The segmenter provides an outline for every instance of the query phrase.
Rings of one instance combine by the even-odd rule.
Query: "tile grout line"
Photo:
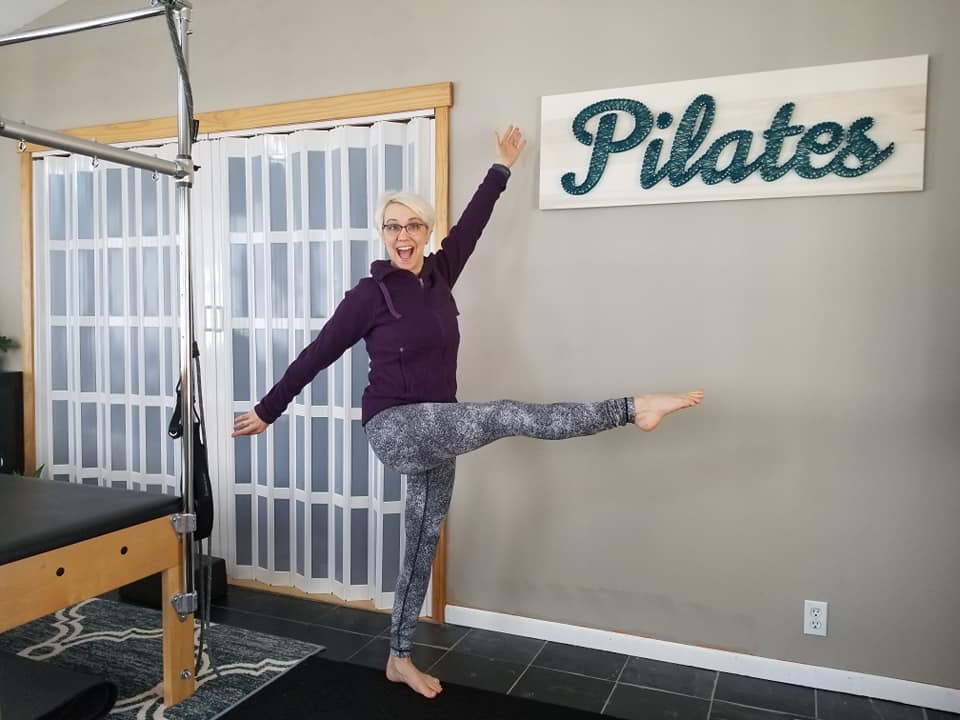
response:
[[[445,652],[423,671],[427,672],[433,669],[440,662],[459,645],[461,641],[471,633],[473,629],[468,629],[455,643],[445,650]]]
[[[714,703],[716,691],[718,684],[720,672],[716,671],[715,681],[713,686],[708,707],[707,720],[711,717],[712,712],[712,708]]]
[[[348,663],[362,651],[373,643],[380,636],[372,636],[367,642],[362,645],[354,652],[345,659]]]
[[[320,628],[369,637],[371,633],[367,633],[335,626],[282,617],[263,612],[232,607],[219,606],[220,609],[247,615],[263,618],[313,627]],[[375,637],[382,637],[379,633],[372,636]]]
[[[413,644],[416,646],[428,647],[434,649],[446,651],[452,648],[445,645],[426,642],[414,642]],[[383,639],[387,639],[391,638],[390,627],[379,633],[376,637]],[[458,644],[463,639],[462,637],[455,641],[454,645]],[[468,628],[467,631],[472,630]]]
[[[591,675],[560,669],[553,667],[537,665],[533,665],[539,669],[547,670],[551,672],[589,679],[611,682],[610,677],[603,677],[596,675]],[[626,685],[631,683],[622,683]]]
[[[814,694],[814,718],[819,718],[818,697],[818,690],[815,688],[813,688]]]
[[[604,713],[613,695],[625,669],[630,660],[630,656],[627,656],[615,680],[600,712],[602,714]]]
[[[326,604],[318,601],[311,601],[307,600],[308,605],[296,606],[300,609],[316,610],[318,615],[323,615],[332,614],[339,606],[326,606]],[[211,601],[211,607],[218,607],[225,610],[236,610],[261,614],[280,619],[285,619],[285,616],[274,615],[267,611],[262,610],[258,611],[229,605],[224,605],[217,601]],[[265,601],[268,606],[269,601]],[[360,612],[370,612],[361,610]]]
[[[618,684],[630,687],[653,691],[654,692],[700,700],[708,700],[710,699],[698,695],[672,690],[662,688],[654,686],[643,685],[629,682],[625,682],[621,680]]]
[[[749,709],[762,711],[766,713],[782,716],[791,720],[815,720],[817,719],[805,715],[784,710],[775,709],[758,705],[750,705],[745,703],[728,700],[721,701],[727,704]]]
[[[536,659],[542,652],[548,643],[548,641],[544,640],[543,644],[537,652],[517,678],[505,694],[509,696],[512,691],[532,665]]]

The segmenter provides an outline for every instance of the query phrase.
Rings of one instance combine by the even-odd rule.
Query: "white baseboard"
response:
[[[833,691],[882,699],[955,713],[960,712],[960,690],[910,681],[762,657],[727,651],[681,644],[604,630],[582,627],[448,604],[445,609],[445,622],[474,628],[490,630],[696,667]]]

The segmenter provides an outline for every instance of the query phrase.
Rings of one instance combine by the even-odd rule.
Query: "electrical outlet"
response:
[[[803,630],[804,634],[823,636],[827,636],[827,623],[828,607],[827,602],[806,600],[804,604],[804,611]]]

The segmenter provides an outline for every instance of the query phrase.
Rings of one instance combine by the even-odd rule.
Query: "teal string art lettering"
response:
[[[593,146],[587,175],[582,184],[577,185],[574,172],[564,173],[561,179],[561,185],[567,193],[575,195],[585,194],[595,187],[605,171],[609,154],[625,152],[637,146],[647,137],[653,125],[653,118],[646,105],[638,101],[627,99],[612,99],[591,104],[579,112],[573,123],[573,134],[579,142],[587,146]],[[634,128],[628,136],[620,140],[614,140],[618,116],[616,111],[628,112],[634,118]],[[586,130],[586,123],[597,115],[601,115],[595,137]]]
[[[688,182],[699,173],[699,162],[694,162],[688,169],[685,165],[703,142],[712,126],[717,104],[711,95],[701,94],[691,102],[685,111],[678,126],[671,149],[669,179],[672,186],[678,187]]]
[[[766,146],[762,159],[760,172],[763,180],[769,182],[776,180],[788,173],[792,169],[794,162],[793,156],[782,165],[778,165],[784,139],[804,132],[804,125],[790,125],[790,120],[795,107],[795,103],[786,103],[779,108],[770,126],[763,134],[766,141]]]
[[[745,130],[736,130],[724,134],[713,143],[700,161],[701,171],[704,182],[709,185],[716,184],[729,177],[733,183],[739,183],[751,174],[762,163],[762,156],[758,158],[751,164],[746,163],[753,137],[753,133]],[[728,166],[722,169],[717,168],[717,163],[723,150],[730,144],[736,144],[733,158]]]
[[[884,150],[879,151],[878,145],[864,134],[874,125],[874,118],[867,116],[858,119],[851,124],[847,134],[847,146],[840,150],[831,164],[834,173],[839,176],[851,178],[865,174],[878,166],[894,152],[894,143],[890,143]],[[859,167],[852,168],[846,165],[846,160],[852,154],[860,163]]]
[[[671,166],[669,162],[665,163],[659,170],[657,169],[663,144],[663,139],[657,138],[650,141],[645,151],[641,174],[641,185],[645,190],[654,186],[669,173]],[[673,122],[673,116],[668,112],[662,112],[657,117],[656,122],[658,129],[666,129]]]
[[[844,133],[843,127],[837,123],[828,121],[819,123],[811,126],[799,141],[795,155],[795,172],[803,178],[814,179],[825,176],[831,172],[833,160],[819,167],[814,167],[810,161],[810,153],[821,155],[831,154],[842,144]],[[829,135],[829,139],[822,142],[819,138],[824,135]]]
[[[699,157],[695,157],[705,143],[717,116],[717,100],[705,92],[695,97],[685,109],[676,128],[666,161],[662,157],[666,143],[663,137],[652,137],[643,152],[639,185],[646,190],[654,187],[666,178],[673,187],[684,186],[699,175],[707,186],[727,180],[739,184],[757,171],[764,182],[774,182],[792,171],[803,179],[816,180],[832,173],[839,177],[852,178],[864,175],[877,167],[893,154],[896,145],[892,142],[882,149],[867,133],[875,124],[872,116],[859,117],[846,128],[834,121],[817,122],[808,128],[801,124],[791,124],[796,104],[788,101],[778,108],[769,125],[762,133],[763,151],[751,160],[750,155],[756,133],[747,129],[734,129],[715,139]],[[568,194],[581,195],[588,193],[601,181],[610,154],[626,152],[642,144],[655,128],[668,131],[675,118],[670,112],[653,113],[644,103],[631,99],[617,98],[596,102],[582,109],[572,123],[573,134],[580,143],[593,148],[585,179],[578,185],[574,171],[561,176],[561,186]],[[627,136],[615,141],[619,112],[632,116],[634,127]],[[793,153],[783,159],[785,140],[800,135]],[[600,115],[595,136],[586,130],[586,123]],[[814,163],[814,156],[827,156],[835,153],[832,159]]]

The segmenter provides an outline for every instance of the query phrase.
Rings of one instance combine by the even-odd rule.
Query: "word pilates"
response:
[[[793,170],[800,177],[813,180],[831,174],[851,179],[869,173],[894,153],[894,142],[881,149],[867,134],[875,120],[868,116],[858,118],[846,128],[834,121],[819,122],[808,128],[800,124],[790,124],[796,103],[784,103],[777,111],[769,127],[762,134],[765,144],[763,152],[748,163],[755,132],[743,129],[732,130],[715,139],[699,158],[694,159],[708,135],[715,119],[717,104],[713,96],[702,93],[689,104],[676,128],[668,158],[661,163],[665,140],[654,137],[645,148],[639,182],[643,189],[652,188],[665,179],[674,187],[681,187],[700,175],[704,184],[713,185],[727,179],[733,183],[741,182],[757,171],[765,182],[774,182]],[[645,141],[654,127],[667,130],[673,123],[673,114],[660,112],[655,118],[645,103],[630,99],[618,98],[593,103],[579,112],[572,123],[573,134],[580,143],[593,148],[585,180],[577,185],[575,172],[566,172],[561,179],[562,188],[571,195],[584,195],[595,187],[603,175],[610,154],[627,152]],[[630,134],[616,141],[618,112],[632,115],[634,126]],[[785,139],[800,135],[793,154],[781,164],[781,156]],[[722,168],[718,166],[721,156],[729,146],[733,146],[732,159]],[[600,115],[595,136],[586,130],[586,123]],[[813,163],[814,156],[823,156],[837,153],[827,162]]]

